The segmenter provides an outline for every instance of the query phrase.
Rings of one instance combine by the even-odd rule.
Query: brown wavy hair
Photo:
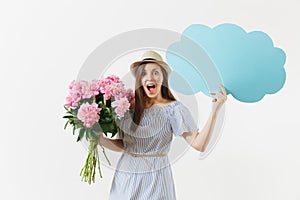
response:
[[[143,115],[144,110],[146,106],[146,102],[150,99],[146,94],[143,87],[141,82],[142,76],[145,66],[148,62],[144,62],[146,63],[141,63],[137,68],[135,78],[136,76],[135,85],[135,103],[133,117],[134,130],[136,130],[137,126],[139,125]],[[163,76],[163,80],[161,88],[161,94],[164,99],[172,100],[176,100],[169,88],[168,81],[168,75],[165,69],[158,64],[158,65],[161,69]]]

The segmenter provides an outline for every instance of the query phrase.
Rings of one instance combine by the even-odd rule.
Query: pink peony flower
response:
[[[90,90],[91,96],[97,96],[98,95],[100,90],[99,81],[97,80],[92,80],[92,83],[90,85]]]
[[[110,75],[106,77],[106,80],[110,82],[115,82],[116,83],[120,81],[120,78],[114,75]]]
[[[100,88],[105,86],[108,85],[113,84],[111,83],[116,83],[120,81],[120,78],[114,75],[112,75],[102,78],[99,80],[99,84]]]
[[[67,103],[63,105],[66,106],[67,108],[71,108],[69,107],[73,108],[73,109],[78,107],[78,103],[81,99],[81,95],[79,93],[73,94],[67,97],[66,98]]]
[[[128,110],[129,110],[130,104],[127,98],[126,97],[122,97],[124,98],[121,98],[118,100],[112,102],[111,105],[114,109],[115,107],[115,110],[116,114],[120,117],[124,117],[124,113]]]
[[[65,104],[64,105],[69,108],[69,107],[73,108],[77,108],[78,107],[78,103],[81,99],[82,95],[81,96],[81,92],[78,86],[78,84],[74,79],[69,86],[69,96],[66,97],[66,99],[67,103]]]
[[[132,89],[127,89],[125,96],[130,100],[128,101],[133,101],[135,97],[135,94]]]
[[[124,83],[120,82],[114,84],[114,89],[112,95],[113,96],[115,97],[115,100],[119,100],[121,98],[125,97],[126,93],[125,87]]]
[[[99,89],[101,93],[103,93],[106,99],[107,100],[111,98],[113,96],[116,98],[114,99],[119,99],[124,96],[121,95],[123,94],[125,89],[124,88],[124,84],[121,82],[120,78],[114,75],[110,75],[109,77],[103,78],[99,80]]]
[[[89,84],[88,82],[84,80],[80,80],[77,84],[77,88],[81,95],[83,99],[86,99],[91,97],[90,89]]]
[[[99,106],[95,103],[90,104],[87,102],[83,104],[82,104],[79,109],[77,114],[77,118],[81,120],[84,124],[85,126],[89,128],[93,126],[100,118],[98,114],[101,110],[102,109],[97,107]]]
[[[66,97],[66,99],[67,103],[65,104],[64,105],[69,108],[77,108],[78,106],[78,102],[82,99],[88,99],[99,94],[99,89],[100,89],[98,80],[93,80],[91,84],[88,83],[90,82],[83,80],[81,80],[77,82],[74,79],[69,86],[69,96]]]

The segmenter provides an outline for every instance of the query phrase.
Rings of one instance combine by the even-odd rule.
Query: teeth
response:
[[[147,86],[155,86],[155,84],[149,83],[151,84],[147,84]]]

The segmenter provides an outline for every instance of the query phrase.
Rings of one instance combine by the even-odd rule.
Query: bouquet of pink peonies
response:
[[[84,167],[81,169],[80,176],[82,176],[82,180],[91,184],[92,181],[95,182],[95,177],[96,167],[98,164],[98,169],[101,179],[102,176],[98,151],[99,132],[103,132],[107,137],[107,133],[112,133],[111,137],[113,137],[120,132],[118,125],[121,117],[123,117],[125,112],[129,109],[131,103],[134,99],[134,92],[130,89],[125,89],[124,84],[118,76],[111,75],[98,80],[94,80],[90,83],[84,80],[77,81],[73,80],[69,86],[69,94],[66,99],[67,103],[63,106],[67,111],[67,115],[62,117],[68,120],[64,127],[65,130],[69,123],[73,128],[73,135],[75,134],[75,130],[78,129],[79,131],[77,142],[82,140],[84,138],[90,142],[88,150],[88,155]],[[107,161],[110,163],[105,153],[103,146],[100,145]]]

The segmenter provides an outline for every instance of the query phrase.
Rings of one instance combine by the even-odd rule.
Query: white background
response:
[[[59,200],[68,199],[107,199],[114,171],[102,165],[104,178],[91,186],[80,181],[79,172],[87,153],[82,146],[71,133],[71,129],[63,130],[64,121],[62,117],[65,113],[63,106],[67,92],[67,87],[71,80],[76,79],[81,66],[89,54],[103,42],[120,33],[141,28],[160,28],[181,32],[191,24],[201,23],[212,27],[227,22],[236,24],[248,31],[260,30],[267,33],[274,40],[274,45],[283,49],[287,55],[286,65],[287,79],[283,89],[276,94],[267,96],[260,102],[251,104],[240,103],[229,96],[226,106],[226,119],[221,139],[212,153],[204,160],[197,160],[197,152],[191,149],[178,161],[172,165],[178,199],[229,200],[300,200],[300,175],[299,88],[300,84],[299,53],[299,15],[300,2],[296,0],[281,1],[277,0],[262,0],[240,1],[236,0],[218,1],[136,1],[73,1],[69,0],[51,1],[19,1],[1,1],[0,6],[0,58],[1,74],[1,129],[0,152],[1,157],[0,198],[5,199]],[[206,118],[207,113],[204,107],[205,112],[199,114],[202,121]]]

